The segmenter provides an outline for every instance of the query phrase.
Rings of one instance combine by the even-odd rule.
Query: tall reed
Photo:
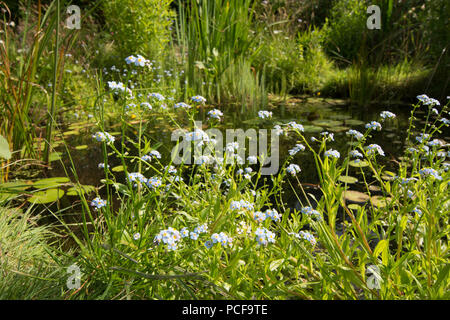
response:
[[[178,2],[179,10],[179,15],[177,23],[177,41],[180,47],[180,52],[183,60],[187,59],[187,70],[186,75],[188,85],[198,92],[205,95],[212,101],[220,103],[224,97],[222,95],[226,94],[226,98],[240,97],[243,93],[240,87],[227,86],[233,82],[238,82],[242,77],[250,73],[250,65],[253,57],[250,53],[250,49],[255,43],[255,36],[251,31],[255,2],[248,0],[215,0],[211,1],[203,0],[188,0],[185,5],[180,1]],[[246,84],[245,88],[256,87],[257,80],[255,76],[247,80],[252,84]],[[228,78],[232,76],[232,82],[225,81],[224,77]],[[245,57],[246,61],[241,60]]]

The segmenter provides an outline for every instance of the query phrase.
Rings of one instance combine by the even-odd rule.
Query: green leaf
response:
[[[384,250],[386,246],[387,248],[388,242],[386,239],[384,239],[380,241],[379,242],[375,248],[374,252],[373,253],[375,258],[377,258],[383,250]]]
[[[279,260],[275,260],[270,263],[269,268],[270,271],[273,271],[277,269],[283,264],[284,260],[285,259],[277,259]]]
[[[0,136],[0,158],[5,158],[3,159],[9,160],[11,157],[11,152],[9,148],[9,145],[6,139],[1,135]]]

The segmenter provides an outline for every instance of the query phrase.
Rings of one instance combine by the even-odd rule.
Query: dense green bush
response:
[[[328,19],[324,28],[324,43],[327,53],[341,60],[348,61],[352,61],[357,55],[363,42],[363,33],[366,28],[366,10],[367,6],[365,2],[366,1],[352,0],[337,1],[331,11],[331,17]]]
[[[295,37],[291,38],[283,33],[265,37],[261,40],[262,44],[255,63],[258,69],[265,68],[265,73],[266,85],[269,91],[276,93],[299,92],[314,92],[319,91],[328,74],[332,71],[333,65],[331,61],[326,55],[322,47],[322,33],[318,30],[301,32]]]
[[[112,35],[116,46],[122,56],[127,56],[131,54],[141,54],[151,59],[155,59],[157,55],[162,53],[167,44],[170,40],[170,29],[174,15],[170,8],[171,0],[118,0],[116,1],[104,1],[103,6],[104,16],[108,30]]]

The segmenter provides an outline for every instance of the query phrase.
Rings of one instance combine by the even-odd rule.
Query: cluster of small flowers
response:
[[[340,153],[337,151],[332,149],[328,149],[330,150],[325,151],[324,156],[327,157],[332,157],[338,159],[340,158]]]
[[[353,151],[350,151],[349,155],[356,158],[362,158],[363,156],[360,152],[356,150],[351,150]]]
[[[249,211],[253,211],[254,207],[253,204],[248,201],[244,200],[240,200],[238,201],[231,201],[230,205],[230,209],[234,211],[242,211],[246,210]]]
[[[128,174],[128,178],[130,181],[131,182],[138,182],[134,185],[135,187],[139,184],[146,183],[148,179],[145,176],[138,172],[132,172]]]
[[[240,234],[247,234],[247,235],[251,234],[252,230],[251,225],[249,225],[244,221],[240,221],[239,223],[239,227],[237,229],[237,233]]]
[[[446,118],[442,118],[438,120],[442,122],[447,126],[450,125],[450,120],[449,120]]]
[[[358,131],[352,129],[345,133],[348,135],[350,135],[354,137],[355,139],[359,141],[364,138],[364,135]]]
[[[302,208],[301,211],[304,214],[306,214],[310,216],[314,216],[318,221],[321,221],[322,219],[321,215],[319,211],[315,210],[311,207],[307,206]]]
[[[156,150],[152,150],[147,154],[141,157],[142,160],[149,162],[154,158],[160,159],[161,158],[161,154]]]
[[[99,163],[98,166],[99,169],[104,169],[105,168],[105,164],[103,163]],[[110,165],[107,165],[108,170],[110,167]]]
[[[429,98],[427,95],[423,94],[418,96],[417,95],[417,99],[423,103],[425,105],[440,105],[440,102],[437,100],[433,98]]]
[[[233,238],[227,236],[224,232],[219,232],[221,233],[215,233],[211,235],[211,240],[209,240],[205,242],[205,246],[209,249],[215,244],[219,243],[224,247],[228,246],[230,247],[232,246]]]
[[[266,245],[270,242],[271,243],[275,243],[275,233],[274,233],[270,231],[265,228],[257,228],[255,232],[255,238],[259,245]]]
[[[276,222],[280,221],[280,214],[274,209],[267,209],[264,213],[259,211],[254,212],[253,215],[253,219],[260,223],[264,221],[269,218]]]
[[[247,159],[247,160],[249,163],[250,164],[256,164],[257,162],[257,157],[255,156],[249,156]]]
[[[159,93],[150,93],[148,96],[148,98],[154,98],[159,101],[164,101],[165,99],[165,97]]]
[[[237,176],[238,175],[240,175],[244,174],[245,175],[243,175],[245,179],[251,179],[251,174],[253,171],[253,169],[249,167],[248,167],[244,169],[240,169],[236,171]],[[245,174],[244,173],[245,171]]]
[[[135,56],[131,55],[125,59],[126,63],[129,64],[135,64],[135,66],[139,66],[142,67],[146,65],[151,65],[150,61],[144,58],[143,56],[139,55]]]
[[[291,156],[294,155],[300,151],[304,151],[305,149],[305,147],[301,144],[296,144],[294,148],[289,150],[289,153]]]
[[[415,137],[416,141],[419,141],[417,142],[422,143],[426,141],[430,138],[430,135],[428,134],[421,133],[419,136]]]
[[[176,250],[177,248],[177,243],[181,240],[181,236],[179,231],[171,227],[167,229],[162,230],[154,237],[154,242],[159,245],[161,242],[167,245],[167,249],[172,250]]]
[[[173,174],[177,173],[177,169],[173,166],[166,166],[165,169],[169,174]]]
[[[316,243],[316,240],[314,236],[310,233],[306,231],[301,231],[297,234],[298,238],[300,238],[309,241],[313,247]]]
[[[283,134],[283,130],[280,125],[275,125],[273,130],[274,130],[275,135],[279,136],[279,135]]]
[[[387,111],[383,111],[380,113],[380,117],[385,120],[386,119],[392,119],[396,118],[396,115],[394,113]]]
[[[142,184],[146,184],[149,188],[154,189],[159,188],[162,184],[162,179],[159,177],[152,177],[147,179],[145,176],[138,172],[133,172],[128,174],[128,179],[132,182],[137,182],[133,185],[136,187]]]
[[[229,152],[235,153],[233,152],[236,151],[239,149],[239,143],[237,142],[229,142],[231,143],[227,143],[225,150]]]
[[[412,178],[414,177],[409,178],[405,178],[395,177],[395,179],[399,180],[400,184],[403,186],[410,184],[413,181],[417,181],[417,178]]]
[[[223,114],[220,110],[216,109],[215,109],[208,111],[208,116],[209,114],[210,118],[214,118],[220,120],[223,115]]]
[[[203,97],[199,95],[197,95],[192,97],[191,96],[191,100],[195,102],[204,104],[206,101],[207,100]]]
[[[180,103],[176,103],[174,106],[174,108],[178,108],[189,109],[191,108],[191,106],[183,102],[178,102]]]
[[[159,177],[151,177],[146,182],[146,184],[149,188],[154,189],[155,189],[161,186],[162,184],[162,179]]]
[[[147,109],[152,110],[152,105],[151,107],[150,103],[146,102],[142,102],[140,105],[147,108]]]
[[[437,139],[433,139],[433,140],[428,142],[427,145],[433,147],[437,146],[441,146],[442,145],[441,141]]]
[[[101,142],[112,143],[116,140],[115,139],[113,136],[106,132],[96,132],[92,137],[98,141]]]
[[[272,112],[267,111],[263,110],[258,112],[258,117],[263,118],[261,119],[270,118],[272,117]]]
[[[209,137],[207,133],[200,129],[196,129],[192,132],[186,133],[185,138],[186,141],[200,141],[198,140],[205,141],[210,141]]]
[[[442,180],[442,178],[435,169],[429,168],[424,168],[419,171],[419,174],[426,177],[428,176],[432,176],[436,179],[438,180]]]
[[[295,130],[299,130],[300,132],[304,132],[304,127],[300,124],[298,124],[294,121],[290,122],[287,125],[291,128]]]
[[[330,133],[326,131],[322,132],[319,134],[325,137],[325,140],[334,141],[334,134],[332,133]]]
[[[95,210],[97,210],[101,208],[106,206],[107,205],[107,201],[102,199],[98,197],[92,200],[91,205],[92,206],[93,206]]]
[[[369,129],[376,130],[380,131],[382,128],[381,124],[380,123],[375,121],[371,121],[371,122],[366,124],[365,127],[365,128]]]
[[[379,155],[384,156],[385,156],[384,152],[381,147],[377,144],[370,144],[370,145],[366,147],[367,153],[369,155],[373,155],[376,151]]]
[[[189,232],[190,231],[186,228],[181,229],[181,234],[182,238],[190,237],[190,239],[194,240],[198,240],[199,235],[207,232],[208,228],[206,224],[204,224],[197,226],[193,231]]]
[[[290,164],[286,169],[286,171],[290,174],[294,176],[297,176],[295,175],[301,171],[301,170],[299,166],[295,164]]]
[[[122,82],[108,81],[108,85],[110,89],[115,91],[116,93],[117,91],[118,90],[124,92],[126,92],[131,95],[132,95],[132,93],[131,89],[128,88],[124,86],[124,85]]]

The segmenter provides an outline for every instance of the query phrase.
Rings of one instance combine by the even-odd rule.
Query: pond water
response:
[[[221,109],[224,115],[222,120],[218,127],[222,129],[271,129],[275,125],[295,121],[305,127],[305,135],[308,140],[314,136],[319,136],[320,132],[327,131],[334,134],[334,141],[328,144],[328,148],[333,148],[343,154],[348,153],[350,140],[346,133],[350,128],[365,132],[364,125],[373,120],[380,121],[379,115],[381,111],[388,110],[396,114],[397,118],[383,124],[383,131],[373,133],[370,143],[378,143],[385,152],[384,162],[388,170],[393,167],[393,160],[398,159],[404,147],[411,107],[403,105],[393,106],[372,106],[364,108],[349,105],[344,101],[312,98],[300,101],[295,99],[280,104],[268,109],[274,113],[272,119],[260,119],[257,114],[258,109],[244,109],[231,106]],[[100,186],[100,180],[104,178],[104,171],[98,168],[98,164],[103,161],[101,146],[92,139],[92,134],[99,129],[91,124],[83,123],[78,127],[74,125],[68,127],[65,136],[66,142],[70,149],[72,158],[81,184]],[[175,128],[160,114],[153,117],[149,117],[145,134],[154,142],[153,146],[157,148],[163,156],[162,163],[169,163],[170,154],[175,142],[171,141],[171,133]],[[299,165],[302,170],[299,177],[306,187],[319,183],[314,162],[310,152],[298,152],[291,162]],[[280,136],[279,154],[281,166],[288,155],[288,151],[300,140],[293,132],[287,136]],[[206,126],[208,124],[207,113],[211,108],[200,109],[196,118]],[[49,171],[50,176],[65,176],[63,169],[57,162],[52,162],[55,168]],[[114,134],[117,142],[120,138],[120,127],[115,123],[111,123],[107,131]],[[295,207],[297,201],[291,192],[286,192],[285,199],[289,207]],[[348,175],[358,177],[361,169],[350,167]],[[109,165],[113,168],[121,165],[119,160],[111,156]],[[60,146],[57,150],[62,151],[62,158],[65,159],[64,147]],[[123,180],[123,173],[116,172],[118,178]],[[133,135],[134,128],[127,135]],[[182,110],[179,117],[183,121]],[[135,120],[135,129],[139,126]],[[70,134],[73,128],[78,128]],[[360,185],[353,186],[358,189]],[[65,164],[70,164],[66,159]]]
[[[350,105],[344,101],[333,99],[304,98],[306,99],[293,99],[274,104],[267,109],[274,113],[271,119],[262,119],[258,117],[259,108],[246,108],[230,106],[220,108],[224,115],[222,121],[215,126],[221,129],[271,129],[277,124],[282,125],[294,121],[304,126],[306,139],[310,140],[313,136],[318,137],[322,131],[327,131],[334,134],[334,141],[327,143],[327,148],[332,148],[344,155],[349,151],[350,138],[345,133],[351,128],[365,133],[365,124],[373,120],[380,121],[380,111],[388,110],[396,114],[396,118],[383,123],[383,130],[373,131],[369,143],[379,144],[385,152],[385,157],[379,157],[386,170],[394,172],[395,163],[403,153],[411,109],[409,105],[359,107]],[[40,170],[36,178],[64,177],[68,174],[73,178],[72,167],[66,150],[70,153],[80,184],[96,187],[102,187],[101,179],[104,179],[104,170],[97,167],[103,160],[101,144],[92,139],[92,134],[99,130],[93,119],[64,124],[62,132],[65,142],[55,147],[51,169],[46,171]],[[144,134],[152,143],[152,148],[158,150],[162,155],[161,161],[164,165],[170,162],[171,151],[175,143],[171,138],[171,134],[176,128],[165,115],[152,111],[146,119]],[[318,181],[315,164],[311,152],[297,152],[291,162],[299,165],[302,171],[298,176],[306,191],[318,198],[322,195],[317,187]],[[288,151],[297,143],[301,142],[294,132],[286,136],[281,134],[279,141],[279,164],[282,165],[289,155]],[[299,209],[299,201],[289,186],[285,185],[283,199],[286,207]],[[120,170],[121,161],[112,155],[108,160],[114,174],[120,183],[125,181],[124,173]],[[362,182],[360,168],[349,167],[348,175],[358,179],[356,184],[349,184],[351,190],[364,191]],[[116,146],[120,146],[121,132],[121,124],[111,119],[105,130],[116,137]],[[58,203],[58,208],[72,207],[79,202],[76,192],[69,195],[65,194]],[[129,138],[137,140],[136,131],[140,123],[135,118],[125,134]],[[197,120],[202,121],[204,128],[209,127],[207,113],[211,108],[200,109],[196,116]],[[182,126],[189,127],[188,122],[181,109],[176,117]],[[417,115],[425,117],[425,110],[418,110]],[[448,131],[440,135],[449,141]],[[130,154],[137,154],[137,150],[130,147]],[[376,181],[367,174],[369,184]],[[134,164],[130,164],[129,171],[135,171]],[[15,178],[30,179],[17,174]],[[80,208],[74,210],[73,216],[80,212]],[[103,195],[104,190],[100,189],[98,194]],[[65,166],[61,166],[60,157]],[[375,187],[374,195],[378,194]],[[425,120],[418,120],[419,124]]]

